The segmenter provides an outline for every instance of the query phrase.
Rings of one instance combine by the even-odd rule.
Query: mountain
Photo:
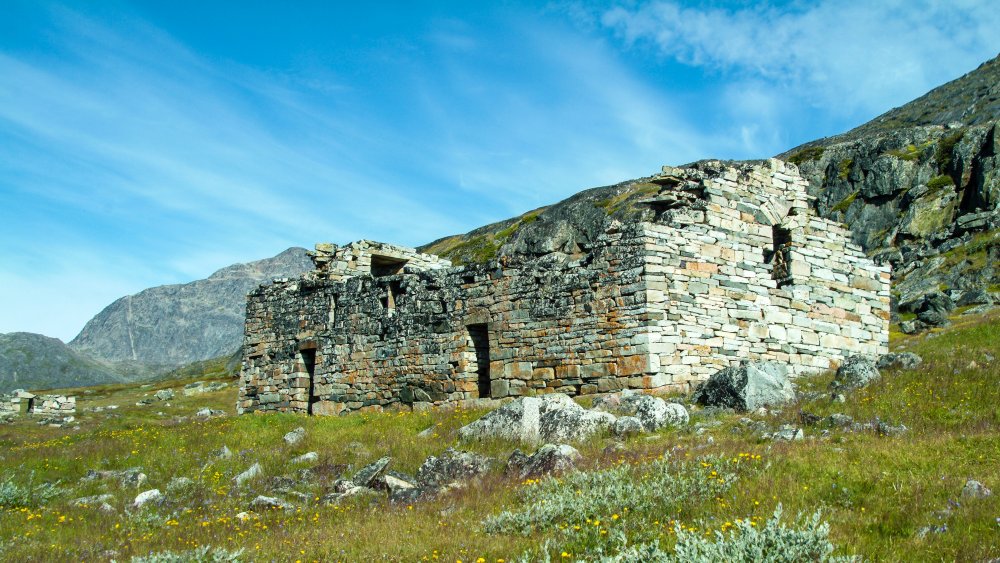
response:
[[[895,303],[904,312],[924,294],[937,290],[959,292],[996,288],[1000,280],[1000,235],[1000,130],[1000,56],[985,63],[973,71],[844,134],[810,142],[777,156],[797,164],[803,176],[809,180],[817,211],[823,216],[844,222],[851,228],[855,241],[879,260],[893,264]]]
[[[140,372],[162,372],[187,363],[230,355],[238,349],[242,340],[246,294],[259,285],[281,277],[295,277],[313,267],[304,248],[293,247],[274,257],[244,264],[236,264],[219,270],[206,279],[183,284],[158,286],[118,299],[89,321],[69,345],[75,351]]]
[[[112,367],[92,359],[70,348],[60,340],[35,333],[14,332],[16,333],[0,334],[0,393],[19,388],[38,389],[85,386],[126,381],[126,377],[118,373]]]

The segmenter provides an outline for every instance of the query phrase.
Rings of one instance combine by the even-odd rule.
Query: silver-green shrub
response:
[[[34,472],[32,472],[26,484],[20,484],[15,481],[13,476],[9,475],[0,482],[0,507],[9,508],[34,507],[43,505],[52,498],[58,495],[61,491],[57,483],[34,483]]]
[[[607,520],[616,515],[651,513],[674,513],[682,503],[716,496],[727,490],[736,478],[728,459],[715,459],[678,461],[663,459],[647,464],[633,466],[628,464],[593,472],[575,472],[559,478],[546,478],[536,484],[525,486],[519,493],[521,504],[520,508],[502,512],[485,520],[484,529],[489,533],[509,533],[522,535],[553,529],[574,530],[574,525],[596,520]],[[584,530],[597,528],[592,526],[581,526]]]
[[[655,542],[629,547],[605,561],[617,563],[681,562],[704,563],[724,562],[739,563],[777,563],[854,561],[852,557],[831,557],[835,547],[828,539],[830,525],[821,521],[819,511],[808,517],[800,516],[794,526],[788,527],[781,522],[782,510],[780,504],[763,527],[754,527],[747,521],[738,521],[729,533],[716,532],[713,538],[707,538],[697,533],[683,530],[679,525],[675,527],[677,542],[673,551],[665,551]]]
[[[240,563],[243,550],[231,551],[221,548],[214,548],[207,545],[191,550],[175,552],[171,551],[165,551],[142,556],[136,556],[131,559],[131,563]]]

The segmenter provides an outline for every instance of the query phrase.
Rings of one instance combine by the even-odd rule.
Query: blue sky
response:
[[[70,340],[90,317],[116,298],[155,285],[191,281],[229,264],[271,256],[288,247],[369,238],[414,246],[553,202],[586,188],[651,174],[664,164],[680,164],[703,158],[768,157],[805,141],[842,132],[966,72],[1000,52],[1000,12],[991,1],[750,2],[444,2],[365,5],[359,2],[50,2],[7,0],[0,31],[0,332],[32,331]]]

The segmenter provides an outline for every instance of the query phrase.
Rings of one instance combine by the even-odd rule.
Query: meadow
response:
[[[780,505],[782,526],[828,538],[834,556],[883,561],[983,561],[1000,555],[1000,313],[977,317],[955,316],[953,326],[910,337],[893,331],[892,350],[916,352],[924,361],[914,369],[885,369],[879,382],[847,394],[843,403],[830,399],[831,373],[798,380],[801,400],[772,415],[693,411],[690,425],[618,441],[609,435],[574,445],[583,455],[579,472],[551,478],[521,480],[504,474],[504,463],[517,443],[459,443],[456,430],[485,412],[449,409],[364,413],[327,418],[292,415],[235,415],[236,381],[213,374],[226,388],[189,397],[180,392],[185,383],[207,380],[205,374],[143,386],[119,385],[70,390],[79,398],[75,423],[56,429],[26,417],[0,427],[0,559],[14,561],[238,560],[243,561],[392,561],[645,560],[651,553],[670,554],[677,543],[714,542],[766,527]],[[334,481],[383,456],[392,456],[391,469],[412,475],[427,457],[451,447],[472,450],[496,460],[489,474],[431,500],[398,505],[377,494],[329,505],[322,501]],[[839,412],[860,423],[882,421],[907,430],[891,434],[828,424],[826,417]],[[785,423],[804,429],[804,440],[784,441],[767,438],[754,428],[775,429]],[[295,509],[250,510],[249,501],[262,493],[291,501]],[[960,493],[970,478],[997,492],[985,498],[965,498]],[[154,487],[164,493],[164,501],[133,509],[136,494]],[[233,479],[256,462],[264,469],[259,477],[238,486]],[[142,406],[135,404],[168,387],[176,397]],[[305,439],[291,447],[281,437],[302,425]],[[305,452],[316,452],[319,460],[303,464],[290,461]],[[119,478],[87,472],[129,469]],[[224,411],[225,415],[195,416],[204,407]]]

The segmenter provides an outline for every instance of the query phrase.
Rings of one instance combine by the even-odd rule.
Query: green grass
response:
[[[856,191],[850,194],[831,208],[831,211],[837,212],[846,213],[849,208],[853,204],[860,192]]]
[[[819,160],[825,151],[825,147],[820,146],[816,147],[810,147],[802,149],[789,157],[788,161],[798,166],[806,162]]]
[[[392,469],[413,473],[424,459],[457,444],[456,430],[483,412],[455,410],[371,413],[328,418],[281,415],[234,416],[236,386],[191,398],[178,392],[189,379],[146,387],[113,385],[77,390],[80,430],[41,427],[26,418],[0,428],[0,480],[19,502],[0,508],[0,559],[30,561],[127,559],[165,550],[180,552],[206,546],[238,551],[246,561],[477,560],[511,559],[521,554],[580,557],[652,540],[671,550],[677,528],[703,535],[732,530],[737,519],[762,525],[780,504],[788,517],[820,511],[838,555],[857,555],[871,561],[982,560],[1000,556],[996,518],[1000,515],[1000,494],[981,500],[958,499],[963,483],[972,477],[1000,491],[1000,352],[1000,313],[978,318],[954,317],[950,328],[908,337],[893,333],[892,349],[918,352],[925,360],[917,370],[884,371],[881,382],[848,395],[846,404],[829,401],[830,373],[798,381],[800,389],[818,391],[818,398],[794,404],[775,417],[750,416],[774,426],[797,422],[799,409],[823,416],[840,411],[863,423],[878,418],[911,429],[896,437],[807,426],[807,440],[792,443],[763,441],[739,430],[741,415],[721,415],[699,435],[692,426],[639,437],[614,450],[610,436],[578,444],[588,475],[523,483],[503,475],[502,465],[514,445],[500,442],[463,445],[498,460],[486,478],[437,499],[410,506],[396,506],[377,498],[326,507],[315,501],[333,481],[384,455],[393,456]],[[242,521],[236,517],[256,494],[274,494],[268,480],[283,475],[294,479],[293,489],[308,495],[293,512],[266,511]],[[137,493],[149,487],[165,491],[172,477],[190,477],[193,485],[169,493],[166,504],[139,513],[127,507]],[[141,488],[105,481],[79,481],[91,469],[123,469],[140,466],[149,479]],[[317,451],[320,458],[313,480],[302,480],[287,460],[306,451]],[[70,505],[72,498],[110,493],[115,514]],[[584,487],[590,492],[571,513],[542,509],[539,499],[562,498],[569,504]],[[173,401],[138,408],[135,401],[168,385],[179,393]],[[257,461],[265,475],[240,490],[231,479]],[[227,417],[202,421],[191,416],[202,406],[226,409]],[[23,492],[56,483],[51,500],[32,502]],[[282,435],[300,425],[308,430],[304,442],[289,448]],[[919,538],[920,527],[945,523],[950,531]],[[235,454],[229,459],[216,459],[211,453],[225,445]],[[86,409],[111,404],[121,408],[98,413]],[[961,504],[938,520],[951,499]],[[433,426],[430,437],[416,435]]]
[[[842,160],[839,164],[838,169],[838,178],[841,180],[847,180],[850,174],[851,170],[853,166],[853,158],[847,158]]]
[[[946,187],[954,185],[954,180],[950,176],[946,175],[940,175],[931,179],[927,182],[927,186],[930,190],[934,191],[939,190]]]
[[[947,174],[951,166],[953,157],[953,151],[956,144],[964,137],[965,131],[959,130],[940,139],[935,154],[935,159],[937,163],[938,170],[940,174]]]
[[[918,161],[924,151],[915,145],[911,144],[902,149],[897,149],[889,150],[886,154],[893,156],[901,160],[910,161]]]

